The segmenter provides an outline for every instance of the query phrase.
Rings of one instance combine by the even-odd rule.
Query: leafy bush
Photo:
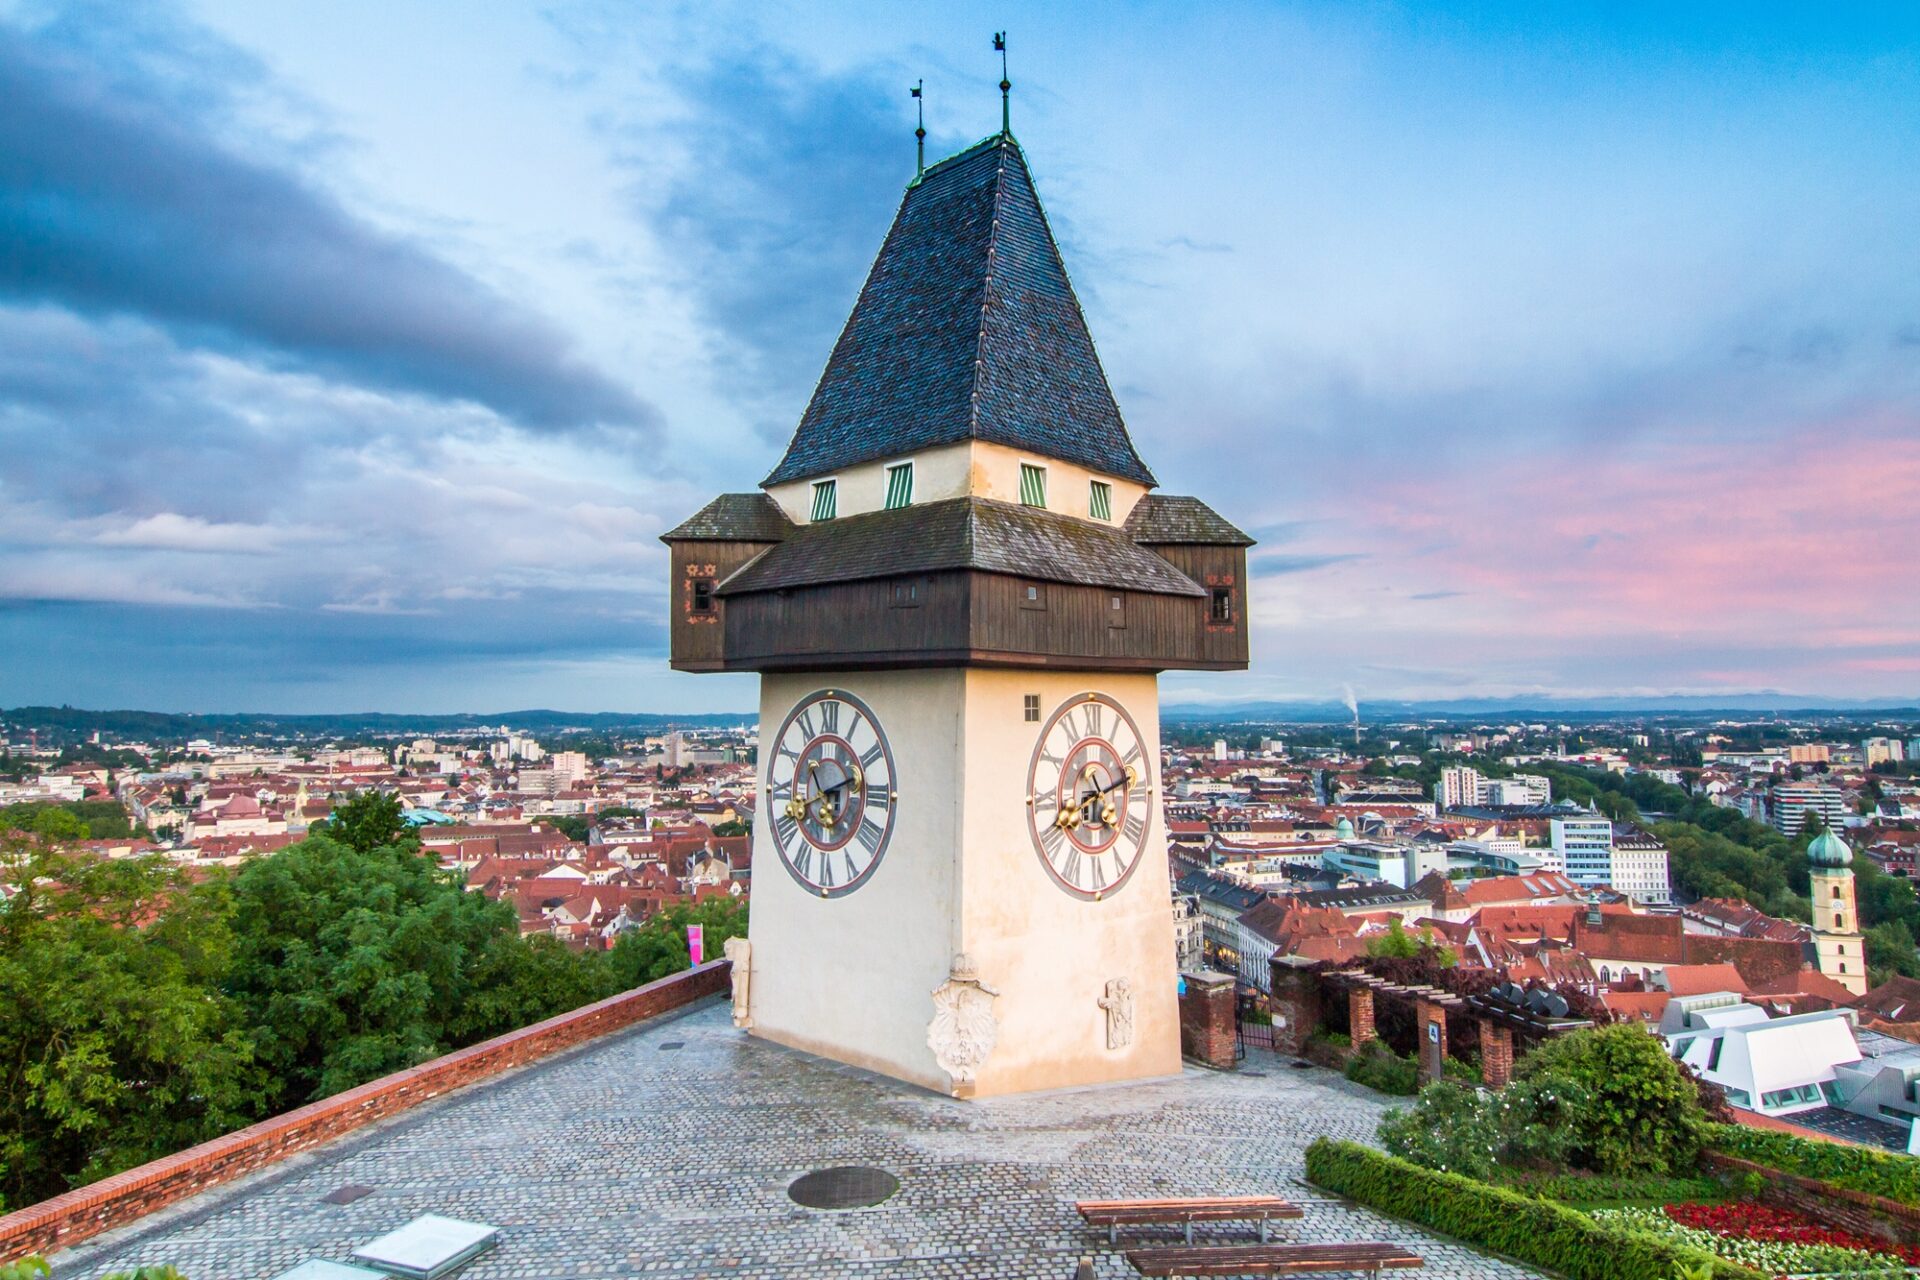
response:
[[[1920,1205],[1920,1159],[1870,1148],[1802,1138],[1787,1133],[1730,1125],[1711,1125],[1706,1134],[1706,1143],[1711,1150],[1789,1173],[1880,1196],[1910,1205]]]
[[[1762,1273],[1714,1257],[1686,1244],[1603,1223],[1579,1211],[1452,1174],[1431,1170],[1358,1144],[1319,1138],[1306,1150],[1306,1176],[1314,1184],[1385,1213],[1576,1280],[1659,1280],[1684,1274],[1708,1280],[1762,1280]]]
[[[1576,1138],[1565,1117],[1586,1105],[1585,1095],[1556,1081],[1516,1084],[1498,1093],[1443,1080],[1426,1086],[1412,1110],[1389,1112],[1379,1125],[1378,1136],[1389,1152],[1430,1169],[1453,1172],[1485,1180],[1502,1167],[1561,1168]]]
[[[1694,1169],[1707,1123],[1696,1087],[1651,1033],[1630,1023],[1579,1031],[1543,1042],[1516,1064],[1516,1081],[1553,1085],[1571,1095],[1576,1089],[1586,1100],[1568,1119],[1578,1136],[1570,1155],[1577,1166],[1608,1174],[1669,1173]]]
[[[1344,1073],[1348,1079],[1380,1092],[1398,1096],[1412,1096],[1419,1090],[1418,1065],[1415,1059],[1401,1057],[1379,1040],[1368,1041],[1361,1052],[1348,1061]]]
[[[1723,1198],[1728,1192],[1719,1181],[1705,1177],[1677,1177],[1653,1175],[1616,1176],[1586,1173],[1552,1173],[1502,1168],[1495,1170],[1492,1181],[1528,1196],[1576,1205],[1617,1204],[1623,1202],[1662,1204],[1681,1202],[1707,1202]]]

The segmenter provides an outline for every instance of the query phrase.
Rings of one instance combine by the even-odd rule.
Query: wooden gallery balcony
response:
[[[1120,527],[982,498],[967,497],[801,525],[791,524],[765,494],[724,495],[665,536],[672,562],[671,664],[685,671],[778,671],[955,665],[1056,666],[1099,670],[1244,669],[1248,662],[1245,562],[1250,539],[1195,499],[1148,495]]]

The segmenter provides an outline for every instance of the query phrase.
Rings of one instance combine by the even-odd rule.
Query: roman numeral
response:
[[[828,701],[819,704],[822,717],[822,732],[837,734],[839,724],[841,704],[836,701]]]
[[[1101,735],[1104,718],[1102,705],[1096,702],[1090,702],[1085,705],[1088,719],[1087,732],[1089,736],[1097,736]]]
[[[782,801],[791,797],[793,780],[790,778],[783,782],[770,783],[770,798],[775,801]]]
[[[798,722],[803,739],[810,740],[816,736],[811,707],[801,710]]]
[[[1129,814],[1126,819],[1123,833],[1124,837],[1128,842],[1137,844],[1144,840],[1146,829],[1146,823],[1144,818],[1140,816]]]
[[[1077,741],[1081,736],[1078,727],[1078,722],[1074,715],[1073,711],[1069,709],[1061,714],[1059,724],[1065,731],[1069,741]]]
[[[1074,848],[1069,851],[1065,860],[1060,869],[1061,877],[1075,887],[1079,887],[1081,872],[1084,861],[1081,850]]]
[[[776,816],[775,823],[776,840],[782,848],[788,847],[792,842],[794,836],[798,834],[798,825],[796,821],[783,815]]]
[[[876,761],[880,760],[883,754],[883,746],[877,742],[859,757],[863,769],[870,769]]]
[[[862,800],[869,809],[879,810],[884,812],[890,808],[893,798],[887,790],[868,787]]]
[[[858,842],[871,854],[877,853],[885,833],[885,828],[879,823],[868,817],[862,823],[857,833]]]
[[[1057,826],[1050,824],[1041,832],[1040,838],[1043,852],[1050,862],[1054,860],[1065,837],[1064,832]]]
[[[846,880],[850,883],[857,878],[860,873],[850,853],[843,853]]]
[[[797,763],[799,758],[799,752],[789,746],[783,741],[777,746],[776,759],[791,759]]]
[[[1104,888],[1106,883],[1106,877],[1103,860],[1097,855],[1089,861],[1091,877],[1091,888],[1097,891]]]
[[[1140,743],[1136,741],[1124,755],[1122,761],[1122,765],[1128,765],[1142,758],[1143,752]]]

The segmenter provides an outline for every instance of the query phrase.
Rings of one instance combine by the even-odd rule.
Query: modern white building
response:
[[[1797,835],[1805,824],[1808,813],[1817,814],[1828,827],[1842,825],[1848,812],[1846,794],[1839,788],[1822,783],[1809,782],[1782,782],[1773,789],[1771,800],[1772,820],[1776,829],[1788,836]]]
[[[1444,875],[1449,867],[1446,848],[1427,844],[1390,844],[1368,841],[1346,840],[1322,853],[1320,861],[1323,867],[1365,880],[1381,881],[1399,888],[1409,888],[1426,874],[1437,871]]]
[[[1552,852],[1546,870],[1561,872],[1577,884],[1587,887],[1609,884],[1613,871],[1613,823],[1602,815],[1550,819],[1550,847]]]
[[[1673,1055],[1704,1078],[1722,1087],[1733,1105],[1776,1117],[1821,1108],[1835,1101],[1830,1094],[1841,1068],[1862,1061],[1851,1021],[1841,1010],[1828,1010],[1775,1018],[1731,991],[1671,999],[1659,1031]]]
[[[1902,762],[1906,757],[1905,744],[1899,739],[1883,737],[1867,738],[1863,744],[1863,754],[1866,765],[1870,768],[1878,764]]]
[[[1434,789],[1435,802],[1443,809],[1477,806],[1537,806],[1551,803],[1551,781],[1546,776],[1518,774],[1505,778],[1488,778],[1470,766],[1456,766],[1443,769]]]
[[[1615,828],[1609,880],[1611,887],[1645,905],[1664,905],[1671,902],[1671,882],[1668,852],[1659,841],[1647,833],[1631,826]]]

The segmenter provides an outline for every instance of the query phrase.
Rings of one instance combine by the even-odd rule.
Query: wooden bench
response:
[[[1128,1260],[1143,1276],[1168,1277],[1267,1276],[1336,1272],[1364,1272],[1376,1278],[1382,1270],[1421,1268],[1424,1260],[1401,1246],[1379,1243],[1347,1244],[1303,1245],[1270,1244],[1254,1245],[1156,1247],[1128,1251]]]
[[[1077,1202],[1076,1208],[1087,1224],[1108,1227],[1110,1244],[1117,1243],[1117,1227],[1124,1225],[1180,1224],[1184,1226],[1187,1243],[1192,1244],[1194,1222],[1258,1220],[1262,1242],[1268,1240],[1268,1223],[1272,1218],[1295,1219],[1303,1217],[1303,1210],[1285,1199],[1262,1196],[1142,1200]]]

